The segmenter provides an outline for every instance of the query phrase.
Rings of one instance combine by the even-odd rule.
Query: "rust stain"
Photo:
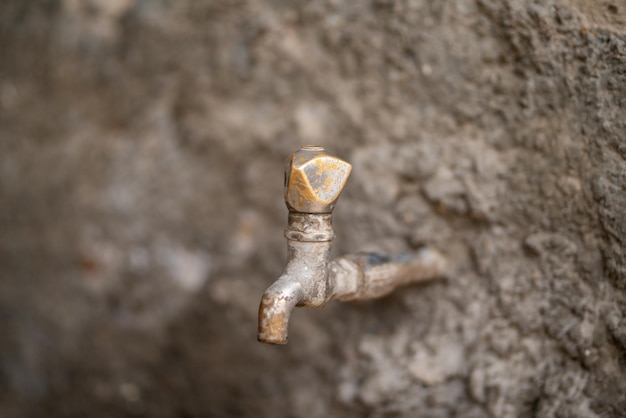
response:
[[[95,258],[87,256],[83,256],[79,258],[78,263],[81,269],[87,273],[95,273],[100,270],[101,270],[101,266],[100,264]]]
[[[285,344],[287,341],[287,329],[288,313],[282,312],[270,314],[270,310],[276,300],[272,299],[266,299],[264,298],[259,309],[258,324],[258,328],[259,332],[258,337],[260,341],[272,344]]]
[[[289,187],[288,193],[291,195],[294,190],[298,193],[298,204],[302,205],[306,202],[310,202],[312,203],[318,201],[317,195],[314,192],[309,182],[305,173],[300,169],[296,169],[292,171],[288,187]]]
[[[327,171],[337,171],[341,169],[338,159],[330,158],[325,156],[323,157],[314,159],[311,163],[315,166],[317,170],[320,174]]]
[[[272,336],[272,339],[278,339],[283,340],[286,328],[285,319],[286,314],[282,313],[277,313],[269,318],[266,323],[265,332],[268,335]]]
[[[335,179],[331,176],[327,176],[324,181],[321,187],[325,193],[330,193],[335,185]]]

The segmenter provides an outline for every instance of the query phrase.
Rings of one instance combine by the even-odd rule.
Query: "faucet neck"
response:
[[[331,213],[318,214],[304,213],[290,211],[288,218],[288,225],[285,231],[285,236],[289,241],[306,242],[329,242],[333,240],[335,236],[332,226]]]

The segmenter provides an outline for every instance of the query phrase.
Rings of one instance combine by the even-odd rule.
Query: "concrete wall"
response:
[[[4,417],[402,417],[621,417],[626,409],[626,4],[621,0],[449,1],[322,1],[4,0],[0,6],[0,413]],[[404,251],[428,245],[441,249],[450,259],[452,274],[447,279],[405,289],[379,301],[297,311],[292,319],[289,346],[269,347],[255,342],[257,308],[261,293],[281,273],[286,253],[282,232],[287,215],[282,198],[283,163],[287,155],[305,143],[321,144],[354,165],[352,177],[335,211],[336,254],[361,250]]]

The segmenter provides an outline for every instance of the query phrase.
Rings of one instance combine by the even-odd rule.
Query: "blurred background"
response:
[[[3,0],[0,5],[0,417],[623,417],[626,410],[626,145],[626,3],[622,0],[473,0],[284,1],[280,0]],[[408,287],[378,301],[295,311],[287,347],[265,346],[256,342],[256,316],[261,294],[281,273],[287,256],[283,235],[287,214],[282,195],[284,159],[303,144],[319,144],[353,164],[352,176],[334,213],[335,255],[363,250],[408,251],[427,245],[446,252],[452,273],[446,280]]]

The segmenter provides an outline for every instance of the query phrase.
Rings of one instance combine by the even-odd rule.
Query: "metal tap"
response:
[[[391,292],[398,286],[438,277],[443,273],[445,260],[439,252],[431,249],[423,249],[414,254],[404,254],[391,257],[374,253],[352,254],[331,260],[330,253],[334,233],[331,222],[331,214],[351,172],[351,164],[326,153],[322,146],[304,146],[288,158],[285,176],[285,201],[289,210],[288,225],[285,231],[288,247],[288,260],[283,274],[265,291],[260,304],[258,322],[258,341],[271,344],[286,344],[288,339],[288,321],[294,306],[323,307],[329,300],[354,301],[381,297]]]

